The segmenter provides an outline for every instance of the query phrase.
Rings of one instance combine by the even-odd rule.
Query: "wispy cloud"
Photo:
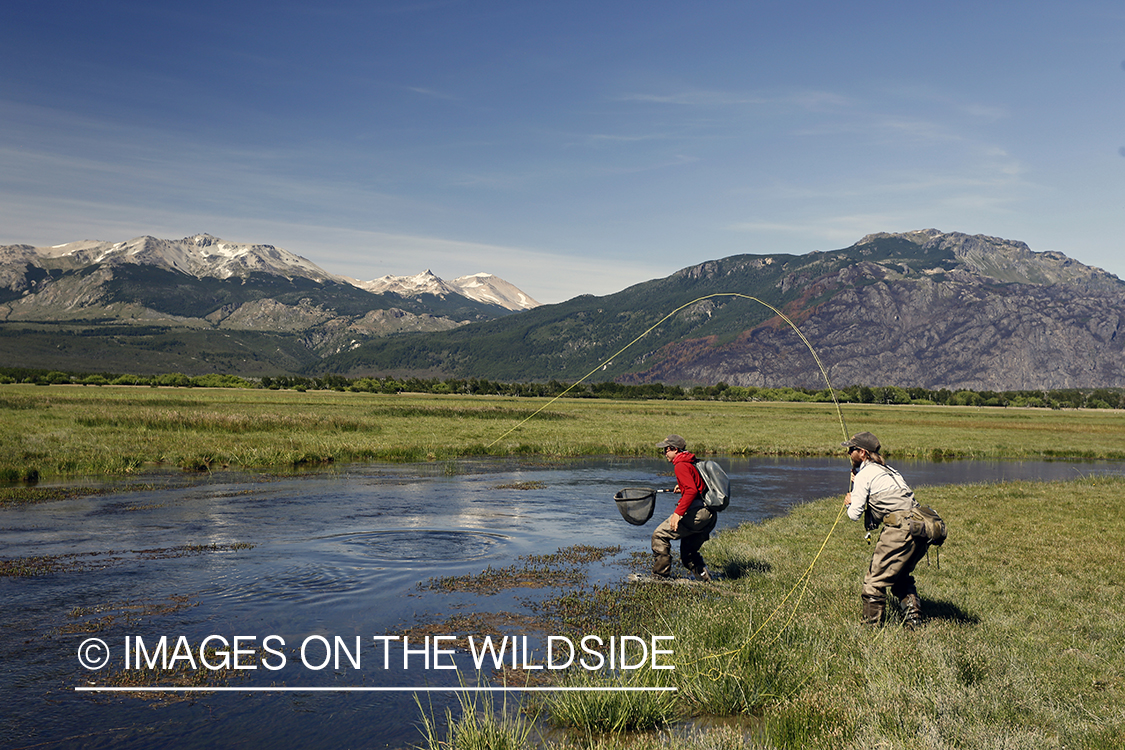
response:
[[[457,96],[427,88],[407,86],[405,89],[412,92],[431,98],[448,101],[462,101],[462,98]]]
[[[581,294],[607,295],[650,278],[654,272],[651,266],[630,261],[585,256],[566,251],[554,252],[532,248],[484,243],[413,234],[399,234],[320,225],[278,224],[273,229],[292,238],[297,246],[285,248],[303,255],[327,270],[361,279],[370,279],[385,275],[412,275],[428,267],[443,279],[483,272],[499,275],[543,303],[560,302]]]
[[[629,134],[617,134],[596,133],[577,136],[573,136],[575,140],[594,145],[605,143],[613,144],[618,143],[637,143],[655,141],[669,140],[672,136],[667,133]]]
[[[659,94],[635,93],[623,94],[615,97],[616,101],[689,106],[703,106],[710,107],[766,104],[769,100],[759,97],[720,91],[686,91],[673,94]]]
[[[688,90],[672,93],[627,93],[614,97],[616,101],[680,106],[684,107],[711,108],[749,106],[781,106],[809,110],[847,107],[853,104],[850,97],[838,93],[815,90],[795,90],[779,94],[767,95],[733,91],[707,90]]]
[[[900,217],[873,213],[834,217],[816,217],[807,222],[784,223],[780,222],[742,222],[729,225],[725,228],[731,231],[759,235],[784,235],[794,239],[803,239],[815,244],[830,243],[842,246],[856,242],[863,236],[871,232],[873,227],[878,228],[900,225]]]

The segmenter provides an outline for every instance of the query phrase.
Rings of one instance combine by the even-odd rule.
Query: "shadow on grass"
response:
[[[930,620],[947,620],[955,622],[974,625],[980,623],[980,618],[976,615],[967,613],[954,603],[945,601],[926,598],[919,596],[925,619]]]
[[[768,573],[772,570],[772,566],[768,563],[763,561],[746,559],[728,561],[720,567],[719,570],[725,579],[732,580],[744,577],[752,574],[759,575],[763,575]]]

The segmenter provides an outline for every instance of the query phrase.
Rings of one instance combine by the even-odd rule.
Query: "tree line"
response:
[[[0,384],[25,383],[40,385],[69,384],[91,386],[116,385],[162,387],[212,387],[307,391],[326,390],[392,394],[401,393],[488,395],[519,397],[557,397],[657,400],[830,402],[834,399],[840,403],[1059,408],[1125,409],[1125,389],[1116,388],[984,391],[853,385],[833,390],[784,387],[777,388],[733,386],[723,383],[707,386],[684,386],[659,383],[629,384],[606,382],[572,384],[559,381],[512,383],[475,378],[460,379],[373,377],[348,378],[337,374],[314,377],[283,375],[248,378],[224,374],[188,375],[173,373],[148,376],[107,373],[77,373],[4,367],[0,371]]]

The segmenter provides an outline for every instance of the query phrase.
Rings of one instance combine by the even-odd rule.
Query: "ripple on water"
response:
[[[469,530],[416,529],[392,529],[358,532],[310,539],[293,546],[279,546],[271,555],[264,549],[257,565],[234,568],[212,576],[207,592],[231,602],[284,601],[290,603],[329,603],[333,600],[363,590],[374,578],[386,577],[385,569],[414,569],[436,566],[446,567],[450,562],[467,562],[497,556],[499,550],[509,539],[505,535]]]
[[[308,603],[326,601],[353,591],[362,585],[362,580],[335,565],[316,563],[304,563],[299,565],[262,572],[251,570],[238,570],[214,578],[211,590],[217,597],[232,601],[250,602],[277,601]]]
[[[468,561],[486,558],[496,554],[497,548],[509,540],[505,535],[471,530],[410,529],[389,529],[354,533],[333,538],[346,553],[360,556],[367,561],[387,564]]]

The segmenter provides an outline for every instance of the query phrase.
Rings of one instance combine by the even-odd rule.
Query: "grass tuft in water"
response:
[[[510,705],[507,692],[498,708],[490,693],[462,692],[458,694],[462,715],[455,721],[452,709],[446,708],[444,739],[440,730],[440,722],[434,715],[432,708],[425,707],[416,693],[415,700],[421,715],[421,732],[425,740],[420,750],[525,750],[536,745],[530,740],[536,726],[535,717],[526,715],[519,703]]]
[[[647,730],[666,725],[680,715],[676,692],[604,690],[550,692],[544,702],[544,709],[551,721],[558,725],[595,733]],[[609,687],[620,688],[662,687],[660,673],[649,670],[609,675],[578,670],[566,675],[559,683],[564,687],[597,688]]]

